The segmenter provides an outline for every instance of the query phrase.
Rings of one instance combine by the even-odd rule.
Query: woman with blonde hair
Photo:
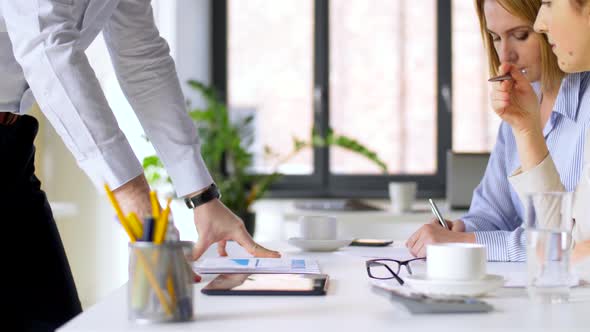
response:
[[[573,215],[576,221],[573,231],[574,240],[576,244],[573,255],[574,260],[590,256],[590,210],[587,206],[590,201],[590,132],[588,128],[590,124],[590,39],[590,0],[554,0],[543,2],[535,22],[535,30],[546,35],[554,53],[557,57],[559,66],[563,71],[579,78],[578,83],[570,87],[570,102],[577,110],[575,121],[579,132],[587,133],[584,156],[585,161],[580,182],[574,194],[574,208]],[[514,81],[495,84],[493,90],[493,108],[502,119],[510,124],[515,135],[520,143],[519,152],[522,167],[509,179],[522,198],[528,193],[554,191],[573,191],[563,180],[564,176],[560,167],[560,159],[556,156],[540,134],[539,124],[535,120],[540,106],[530,85],[512,64],[503,63],[498,70],[500,74],[511,73]],[[577,159],[582,156],[582,149],[576,149],[570,158]]]
[[[538,11],[541,6],[541,0],[475,0],[475,6],[479,19],[481,32],[488,57],[490,76],[501,74],[499,67],[501,63],[508,63],[531,88],[532,96],[537,102],[539,107],[533,120],[539,129],[542,140],[558,161],[557,166],[565,187],[573,190],[579,181],[583,161],[581,155],[575,153],[583,149],[584,131],[577,121],[577,108],[571,97],[582,77],[574,75],[565,77],[559,67],[548,40],[541,34],[535,33],[533,26]],[[482,181],[475,190],[469,212],[459,220],[449,223],[451,231],[444,229],[435,222],[423,226],[408,239],[407,246],[415,256],[424,256],[427,244],[441,242],[462,242],[481,243],[487,246],[488,260],[499,261],[522,261],[526,259],[525,240],[521,225],[524,218],[524,209],[518,194],[507,178],[520,166],[519,152],[522,146],[521,137],[516,135],[508,122],[504,120],[500,126],[498,136]]]

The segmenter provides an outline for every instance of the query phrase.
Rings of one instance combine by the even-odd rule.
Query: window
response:
[[[345,1],[334,0],[329,2],[330,60],[329,84],[330,92],[330,124],[335,131],[355,138],[375,150],[386,163],[390,174],[435,174],[437,170],[436,139],[436,87],[436,1],[349,0]],[[335,174],[379,174],[379,169],[376,165],[353,153],[334,147],[330,155],[330,173]]]
[[[254,115],[254,154],[254,172],[272,172],[275,168],[276,160],[265,158],[265,146],[270,147],[275,153],[285,156],[290,153],[293,143],[293,136],[301,138],[309,137],[313,124],[312,99],[313,69],[313,0],[284,1],[264,0],[228,1],[227,66],[228,77],[227,84],[227,100],[230,112],[237,117]],[[313,174],[313,159],[311,150],[304,150],[295,157],[280,165],[279,171],[288,174]]]
[[[487,66],[472,2],[457,0],[392,1],[386,0],[283,0],[219,0],[213,2],[213,83],[225,98],[236,117],[254,113],[256,118],[255,172],[269,172],[274,166],[263,158],[264,144],[283,154],[291,149],[293,136],[308,138],[313,127],[325,135],[329,129],[355,139],[375,151],[388,167],[388,174],[382,174],[374,164],[355,154],[336,147],[319,148],[300,154],[279,169],[285,176],[272,193],[288,196],[385,196],[388,181],[418,181],[420,196],[442,196],[445,189],[445,153],[451,149],[462,152],[487,152],[494,144],[498,121],[487,105]]]
[[[491,109],[488,98],[489,94],[487,80],[489,75],[487,61],[479,28],[479,23],[473,1],[453,0],[452,6],[453,14],[452,32],[453,38],[453,150],[459,152],[486,152],[492,150],[496,137],[500,120]]]

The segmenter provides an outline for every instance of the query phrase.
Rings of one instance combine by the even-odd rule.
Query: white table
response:
[[[126,286],[124,286],[62,327],[59,331],[248,331],[256,332],[319,331],[437,331],[479,331],[486,330],[519,331],[588,331],[590,327],[590,288],[574,288],[571,303],[550,305],[533,304],[527,297],[523,288],[501,289],[485,299],[496,308],[493,313],[473,314],[419,315],[412,315],[386,298],[373,292],[366,273],[364,262],[366,258],[348,255],[342,252],[334,253],[303,253],[283,243],[269,243],[269,247],[281,250],[285,256],[304,256],[317,259],[324,273],[329,274],[331,279],[328,295],[317,297],[256,297],[208,296],[201,294],[200,290],[213,276],[206,276],[205,281],[195,285],[195,320],[190,322],[146,325],[137,325],[127,320]],[[517,275],[525,272],[525,265],[521,263],[489,263],[488,272],[508,269]],[[229,255],[241,255],[241,250],[231,246]],[[209,255],[215,254],[210,250]]]

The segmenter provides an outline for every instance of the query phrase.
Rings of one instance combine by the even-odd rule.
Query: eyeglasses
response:
[[[402,261],[391,259],[375,259],[366,261],[366,267],[369,277],[376,279],[384,280],[389,279],[396,279],[402,286],[404,282],[399,276],[400,271],[402,266],[404,266],[409,274],[412,274],[412,266],[416,266],[418,261],[422,261],[426,260],[426,257],[422,257],[420,258],[416,258],[404,261]]]

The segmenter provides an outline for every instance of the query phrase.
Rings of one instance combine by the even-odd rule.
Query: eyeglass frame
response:
[[[398,274],[401,270],[401,266],[405,266],[409,274],[413,274],[409,264],[414,261],[421,260],[426,260],[426,257],[420,257],[402,261],[396,260],[394,259],[382,258],[367,260],[366,263],[366,268],[368,276],[371,278],[379,280],[386,280],[395,278],[401,286],[405,283]],[[373,276],[370,270],[370,265],[376,263],[383,266],[392,274],[392,277],[381,278]],[[388,265],[384,263],[380,263],[380,261],[385,261],[394,262],[398,264],[398,271],[394,272]]]

